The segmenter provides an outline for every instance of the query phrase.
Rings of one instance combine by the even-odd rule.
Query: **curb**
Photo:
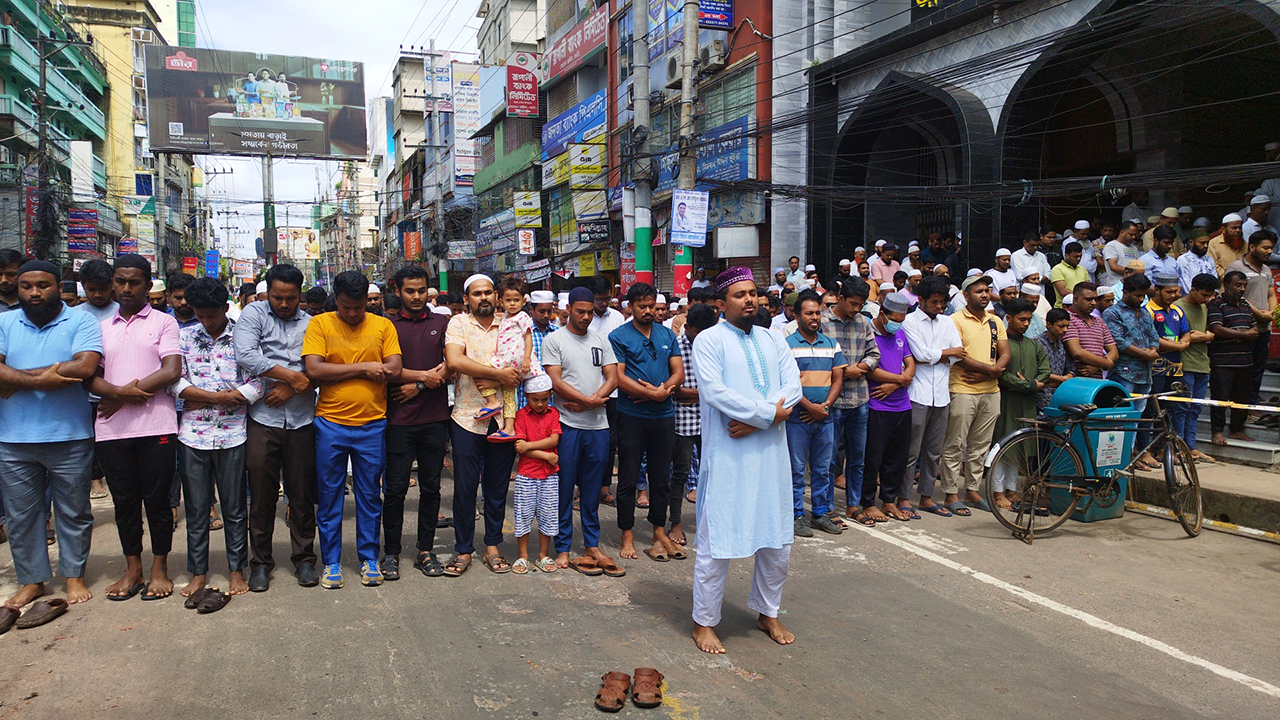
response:
[[[1280,533],[1276,533],[1237,525],[1230,523],[1203,518],[1202,523],[1203,527],[1228,534],[1280,544]],[[1132,501],[1126,501],[1126,510],[1136,512],[1150,516],[1164,518],[1176,522],[1176,517],[1169,509]]]
[[[1251,528],[1263,533],[1280,536],[1280,501],[1202,487],[1202,512],[1207,527],[1210,520],[1225,528]],[[1153,477],[1137,474],[1130,482],[1127,499],[1148,507],[1163,508],[1168,502],[1167,491],[1162,477]]]

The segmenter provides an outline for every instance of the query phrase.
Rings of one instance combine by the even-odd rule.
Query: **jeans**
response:
[[[416,425],[388,425],[386,439],[386,465],[382,520],[384,535],[384,551],[388,556],[401,554],[405,502],[408,491],[412,464],[416,458],[419,494],[416,543],[417,552],[433,552],[436,528],[441,502],[441,474],[448,435],[447,421]]]
[[[834,489],[834,478],[831,472],[830,458],[834,451],[836,422],[829,418],[823,422],[807,423],[797,420],[788,420],[785,426],[790,457],[793,497],[793,515],[798,518],[804,516],[803,500],[805,484],[805,470],[808,465],[810,478],[812,515],[816,519],[832,512]]]
[[[83,578],[89,552],[93,520],[89,496],[91,463],[94,446],[93,439],[45,443],[0,443],[0,489],[8,498],[8,533],[17,581],[22,585],[46,582],[53,578],[45,532],[49,509],[48,492],[52,491],[56,529],[58,537],[59,571],[64,578]]]
[[[559,529],[555,544],[557,553],[570,553],[573,537],[573,498],[575,486],[579,493],[580,516],[584,547],[588,549],[598,547],[600,535],[599,506],[601,487],[599,481],[601,466],[605,464],[608,453],[610,431],[606,429],[584,430],[562,424],[563,431],[557,449],[559,460]]]
[[[245,443],[234,447],[215,450],[199,450],[184,445],[181,447],[183,488],[185,504],[188,551],[187,570],[193,575],[206,575],[209,569],[210,514],[215,488],[221,505],[225,546],[228,565],[230,572],[242,571],[248,562],[247,545],[248,531],[246,485],[244,479]]]
[[[672,448],[675,434],[674,417],[656,418],[639,417],[620,413],[618,428],[619,481],[617,491],[617,516],[619,529],[625,531],[633,529],[638,476],[642,459],[648,457],[650,501],[648,520],[653,527],[665,527],[671,487],[670,481]]]
[[[1200,414],[1200,405],[1188,403],[1173,403],[1172,416],[1175,431],[1187,444],[1190,449],[1196,449],[1198,418]],[[1209,373],[1184,372],[1182,380],[1187,386],[1192,398],[1206,398],[1208,393]]]
[[[1131,395],[1141,395],[1152,394],[1152,383],[1134,383],[1116,376],[1113,380],[1119,384]],[[1148,446],[1150,439],[1150,431],[1139,429],[1136,434],[1134,453],[1139,453]],[[1148,400],[1144,399],[1131,401],[1131,408],[1140,413],[1145,417]]]
[[[454,489],[453,508],[455,535],[455,553],[460,555],[474,553],[475,516],[477,493],[483,487],[484,546],[498,546],[502,541],[502,533],[511,473],[516,458],[514,443],[489,443],[485,434],[475,434],[450,421],[450,431],[454,463]]]
[[[143,549],[143,515],[144,507],[153,555],[164,556],[171,552],[174,526],[169,493],[175,469],[178,442],[173,434],[97,441],[96,451],[106,473],[107,482],[113,501],[117,530],[125,557],[140,557]]]
[[[378,420],[358,426],[346,426],[317,417],[314,421],[318,494],[317,523],[322,563],[327,566],[340,564],[345,481],[348,459],[351,463],[353,479],[352,492],[355,502],[357,558],[362,562],[378,560],[380,522],[382,509],[381,482],[385,460],[385,442],[386,420]]]
[[[846,507],[861,507],[861,489],[863,481],[867,422],[869,410],[869,402],[861,405],[853,408],[834,408],[831,412],[836,440],[833,444],[830,462],[830,472],[832,477],[841,474],[836,465],[835,446],[842,438],[845,448],[845,463],[843,471],[846,481]]]

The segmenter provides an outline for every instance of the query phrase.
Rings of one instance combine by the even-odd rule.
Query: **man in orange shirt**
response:
[[[338,310],[313,318],[306,330],[302,351],[306,374],[320,386],[315,418],[317,481],[318,490],[317,525],[324,567],[319,583],[328,590],[342,587],[343,581],[340,564],[344,487],[348,459],[352,465],[357,527],[357,550],[361,563],[361,580],[367,587],[381,584],[384,579],[378,563],[380,521],[382,508],[380,480],[385,465],[386,382],[399,378],[402,366],[401,350],[394,325],[386,318],[366,313],[369,281],[359,272],[347,271],[335,276],[333,286]]]

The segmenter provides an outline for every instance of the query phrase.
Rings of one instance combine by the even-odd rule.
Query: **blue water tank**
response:
[[[1089,420],[1098,420],[1105,425],[1127,427],[1131,430],[1090,430],[1088,420],[1084,425],[1073,428],[1069,438],[1084,460],[1084,474],[1091,476],[1108,476],[1129,465],[1136,436],[1137,423],[1124,423],[1119,421],[1140,419],[1142,412],[1134,409],[1125,388],[1116,382],[1087,378],[1073,378],[1059,385],[1044,412],[1045,417],[1058,418],[1066,415],[1057,408],[1071,404],[1081,405],[1090,404],[1098,408],[1089,414]],[[1117,518],[1123,515],[1128,479],[1123,476],[1118,482],[1118,494],[1110,501],[1084,498],[1072,518],[1084,522]],[[1063,474],[1073,474],[1068,458],[1062,458],[1054,470]],[[1064,507],[1069,500],[1065,491],[1054,490],[1054,494],[1062,497],[1051,498],[1052,503],[1061,502]],[[1087,446],[1084,437],[1085,431],[1089,433]]]

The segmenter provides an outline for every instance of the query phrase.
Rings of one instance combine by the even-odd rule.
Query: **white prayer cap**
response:
[[[558,310],[568,310],[568,303],[567,299],[565,300],[560,300],[558,303]]]
[[[787,271],[783,268],[779,267],[774,269],[774,275],[781,273],[785,274],[786,272]]]
[[[660,293],[656,295],[656,304],[666,304],[667,302],[666,298],[664,294]]]
[[[971,277],[978,276],[982,275],[982,271],[976,268],[972,268],[966,273],[966,277]]]
[[[1063,305],[1072,305],[1074,298],[1073,294],[1069,293],[1063,297]]]
[[[1209,221],[1207,217],[1198,217],[1193,223],[1193,227],[1208,227]]]
[[[477,273],[467,278],[463,285],[464,293],[468,292],[471,285],[476,282],[481,281],[488,281],[492,286],[492,280],[488,275]]]
[[[1223,217],[1222,222],[1223,225],[1233,222],[1242,222],[1243,218],[1239,214],[1235,213],[1229,213]]]
[[[531,293],[531,302],[535,304],[542,304],[553,303],[557,300],[555,296],[551,291],[545,290],[536,290]]]
[[[804,272],[809,272],[816,271],[816,266],[813,264],[808,264],[804,266]]]
[[[266,293],[268,290],[266,281],[261,281],[256,284],[255,291],[257,294]]]
[[[1001,247],[995,251],[995,257],[1007,257],[1011,256],[1011,251],[1007,248]]]
[[[367,293],[371,295],[382,295],[382,290],[377,284],[371,283],[368,288]]]
[[[1033,267],[1024,267],[1017,275],[1018,279],[1022,280],[1028,277],[1033,274],[1039,274],[1038,270]]]
[[[1086,230],[1090,229],[1091,225],[1090,221],[1084,220],[1078,220],[1074,225],[1074,230]]]
[[[1179,214],[1193,214],[1193,208],[1189,206],[1180,206],[1178,209]]]
[[[1004,289],[1011,287],[1015,287],[1016,283],[1008,281],[1005,277],[996,277],[993,278],[992,289],[999,293]]]
[[[1271,199],[1266,195],[1261,195],[1261,194],[1253,197],[1250,202],[1250,206],[1255,205],[1270,203]]]
[[[1030,283],[1023,283],[1019,289],[1022,294],[1037,296],[1042,295],[1042,288],[1038,285]]]
[[[524,388],[525,393],[545,392],[552,390],[552,380],[547,374],[543,373],[534,376],[525,381]]]
[[[878,239],[875,244],[875,247],[878,249],[885,245],[887,241],[883,239]]]
[[[1114,295],[1114,287],[1110,285],[1103,285],[1098,287],[1097,294],[1099,297],[1105,295]]]
[[[881,291],[894,292],[896,291],[896,287],[892,281],[885,281],[880,284],[879,288]]]
[[[440,293],[439,289],[432,287],[428,287],[427,293],[429,298],[433,298],[437,297]]]
[[[908,278],[916,276],[922,276],[922,271],[916,268],[912,268],[911,270],[907,271]]]
[[[851,261],[848,259],[841,259],[837,265],[842,266],[851,265]]]
[[[857,246],[859,247],[856,247],[854,252],[857,253],[857,252],[861,252],[865,253],[866,252],[865,247],[861,246]]]
[[[77,282],[76,285],[78,298],[87,298],[85,290],[81,282]]]
[[[908,243],[908,250],[913,249],[911,248],[919,249],[919,243],[916,241],[912,241]]]
[[[679,301],[673,301],[669,303],[668,304],[668,308],[671,309],[679,309],[677,308],[681,306]]]
[[[560,292],[557,297],[557,301],[563,303],[567,303],[569,298],[569,292]]]
[[[689,302],[687,297],[685,298],[681,298],[679,301],[678,305],[682,307],[683,307],[687,306]]]
[[[627,300],[622,300],[621,303],[621,307],[625,309],[625,308],[629,307],[629,301]]]
[[[451,311],[447,306],[436,306],[432,305],[434,306],[429,306],[432,312],[436,314],[447,316],[453,315]]]

